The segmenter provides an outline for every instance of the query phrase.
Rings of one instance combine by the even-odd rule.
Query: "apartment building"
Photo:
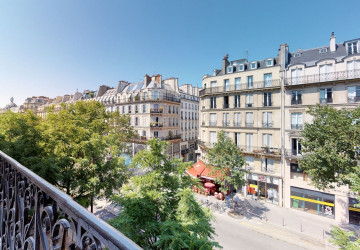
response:
[[[281,157],[280,151],[281,145],[280,117],[281,113],[281,93],[280,66],[277,58],[270,58],[249,62],[245,59],[229,61],[227,55],[223,58],[221,70],[214,70],[212,76],[208,75],[203,77],[203,88],[200,92],[200,118],[201,122],[200,129],[200,141],[201,157],[205,159],[206,148],[212,146],[217,139],[217,133],[222,129],[234,141],[244,154],[246,161],[246,168],[252,173],[247,176],[247,186],[239,190],[245,195],[254,195],[271,203],[282,205],[282,192]]]
[[[353,205],[358,203],[355,195],[345,186],[330,190],[319,190],[312,186],[310,178],[300,167],[297,161],[301,155],[301,132],[305,123],[312,123],[312,117],[306,113],[309,107],[319,104],[351,109],[359,106],[360,100],[360,38],[337,43],[333,33],[327,46],[290,52],[288,44],[282,44],[279,50],[278,57],[249,62],[245,59],[230,61],[224,56],[222,70],[214,70],[213,75],[207,75],[203,77],[203,88],[200,92],[200,147],[202,158],[206,155],[206,148],[211,147],[216,140],[217,131],[224,130],[227,134],[240,148],[246,160],[246,168],[250,170],[250,174],[246,176],[248,184],[240,191],[245,195],[255,195],[262,199],[285,207],[299,210],[334,219],[338,222],[360,224],[360,209]]]
[[[360,209],[353,207],[356,202],[355,195],[350,192],[349,187],[341,187],[334,190],[319,190],[310,185],[310,179],[298,164],[298,159],[301,155],[301,131],[305,123],[311,123],[312,117],[306,113],[308,108],[317,104],[328,105],[338,108],[352,109],[359,106],[360,98],[360,56],[359,52],[360,38],[340,43],[336,43],[334,34],[332,34],[328,45],[311,49],[297,51],[290,53],[287,45],[283,45],[280,50],[285,62],[282,69],[284,76],[284,148],[284,173],[285,183],[284,187],[285,207],[297,209],[315,214],[333,218],[337,221],[347,223],[349,222],[359,224],[360,220]]]
[[[196,161],[196,157],[195,152],[197,148],[197,143],[199,127],[199,88],[193,86],[189,84],[185,84],[181,86],[180,85],[179,89],[181,105],[180,111],[181,115],[181,151],[181,155],[185,161]]]
[[[117,88],[111,88],[107,86],[100,86],[95,99],[100,102],[104,103],[107,111],[112,112],[118,111],[121,114],[129,115],[131,124],[138,133],[138,138],[132,141],[132,150],[133,154],[145,149],[147,140],[153,138],[157,138],[168,141],[170,145],[167,152],[170,155],[177,157],[184,157],[184,161],[194,157],[195,146],[197,134],[191,132],[196,131],[195,126],[196,120],[187,120],[184,115],[181,121],[181,102],[184,101],[183,107],[187,107],[185,112],[190,113],[189,109],[196,109],[195,102],[198,108],[198,89],[194,88],[190,85],[179,88],[177,78],[162,79],[162,75],[152,75],[154,76],[145,75],[143,82],[131,83],[124,81],[120,81]],[[187,131],[190,136],[181,138],[181,130],[180,126],[184,123],[188,123],[192,124]]]

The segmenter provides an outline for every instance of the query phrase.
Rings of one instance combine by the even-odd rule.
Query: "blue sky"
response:
[[[299,1],[267,0],[262,1],[222,0],[136,0],[97,1],[87,0],[37,1],[23,0],[16,1],[0,0],[0,108],[8,102],[12,95],[18,105],[23,103],[27,96],[42,95],[53,97],[87,89],[95,90],[102,84],[115,86],[119,80],[142,81],[145,74],[162,74],[163,78],[178,77],[180,84],[189,83],[200,86],[202,76],[221,66],[223,56],[228,53],[230,60],[244,58],[246,50],[249,54],[249,60],[258,60],[277,56],[280,43],[288,43],[291,51],[328,45],[331,32],[334,31],[338,42],[360,37],[358,10],[360,6],[359,0],[338,1],[326,0]]]

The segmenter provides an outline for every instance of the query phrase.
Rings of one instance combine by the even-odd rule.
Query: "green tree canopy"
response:
[[[313,123],[305,125],[302,135],[303,139],[301,140],[303,157],[299,159],[300,166],[311,176],[312,184],[318,188],[323,189],[328,187],[332,188],[336,185],[340,186],[350,184],[353,191],[360,191],[360,173],[359,164],[360,142],[360,107],[353,110],[338,109],[328,106],[319,105],[314,108],[310,108],[308,113],[313,116]]]
[[[230,138],[226,136],[225,132],[222,129],[217,135],[217,142],[212,146],[214,147],[208,149],[206,153],[206,160],[207,164],[213,166],[213,174],[216,175],[215,182],[221,185],[221,190],[225,191],[228,189],[232,190],[234,188],[245,185],[246,181],[244,178],[246,171],[244,168],[245,161],[240,150],[236,145]]]
[[[216,242],[212,241],[212,235],[214,231],[210,223],[211,216],[209,211],[202,208],[196,201],[189,187],[194,184],[194,180],[185,174],[185,170],[191,164],[176,158],[170,158],[164,153],[167,147],[167,142],[153,139],[147,143],[148,149],[141,151],[135,155],[131,165],[144,169],[146,174],[132,177],[128,183],[123,187],[120,194],[114,197],[114,201],[122,207],[122,210],[118,216],[110,221],[110,224],[122,231],[123,233],[145,249],[201,249],[210,249],[214,246],[219,246]]]

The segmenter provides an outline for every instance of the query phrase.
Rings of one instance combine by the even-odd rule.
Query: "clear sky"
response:
[[[223,56],[228,53],[230,60],[244,58],[248,50],[250,60],[258,60],[277,56],[280,43],[287,43],[291,51],[328,45],[331,32],[335,32],[337,42],[360,37],[359,14],[360,0],[341,1],[329,0],[294,1],[290,0],[257,1],[229,0],[103,0],[63,0],[59,1],[29,0],[0,0],[0,108],[7,104],[12,95],[15,99],[15,103],[22,104],[26,97],[36,95],[55,96],[74,93],[77,89],[81,92],[85,89],[95,90],[103,84],[115,87],[120,79],[132,82],[143,80],[145,74],[162,74],[163,78],[178,77],[180,84],[189,83],[200,86],[202,76],[221,66]]]

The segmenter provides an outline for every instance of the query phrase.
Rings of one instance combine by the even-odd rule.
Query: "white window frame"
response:
[[[257,66],[258,62],[256,61],[250,63],[250,68],[253,69],[257,69],[258,65]]]
[[[270,67],[274,65],[274,60],[272,59],[267,59],[266,62],[266,67]]]
[[[228,66],[227,69],[227,73],[233,73],[233,66]]]
[[[244,71],[245,69],[245,65],[243,64],[241,64],[237,66],[239,72],[240,71]]]

